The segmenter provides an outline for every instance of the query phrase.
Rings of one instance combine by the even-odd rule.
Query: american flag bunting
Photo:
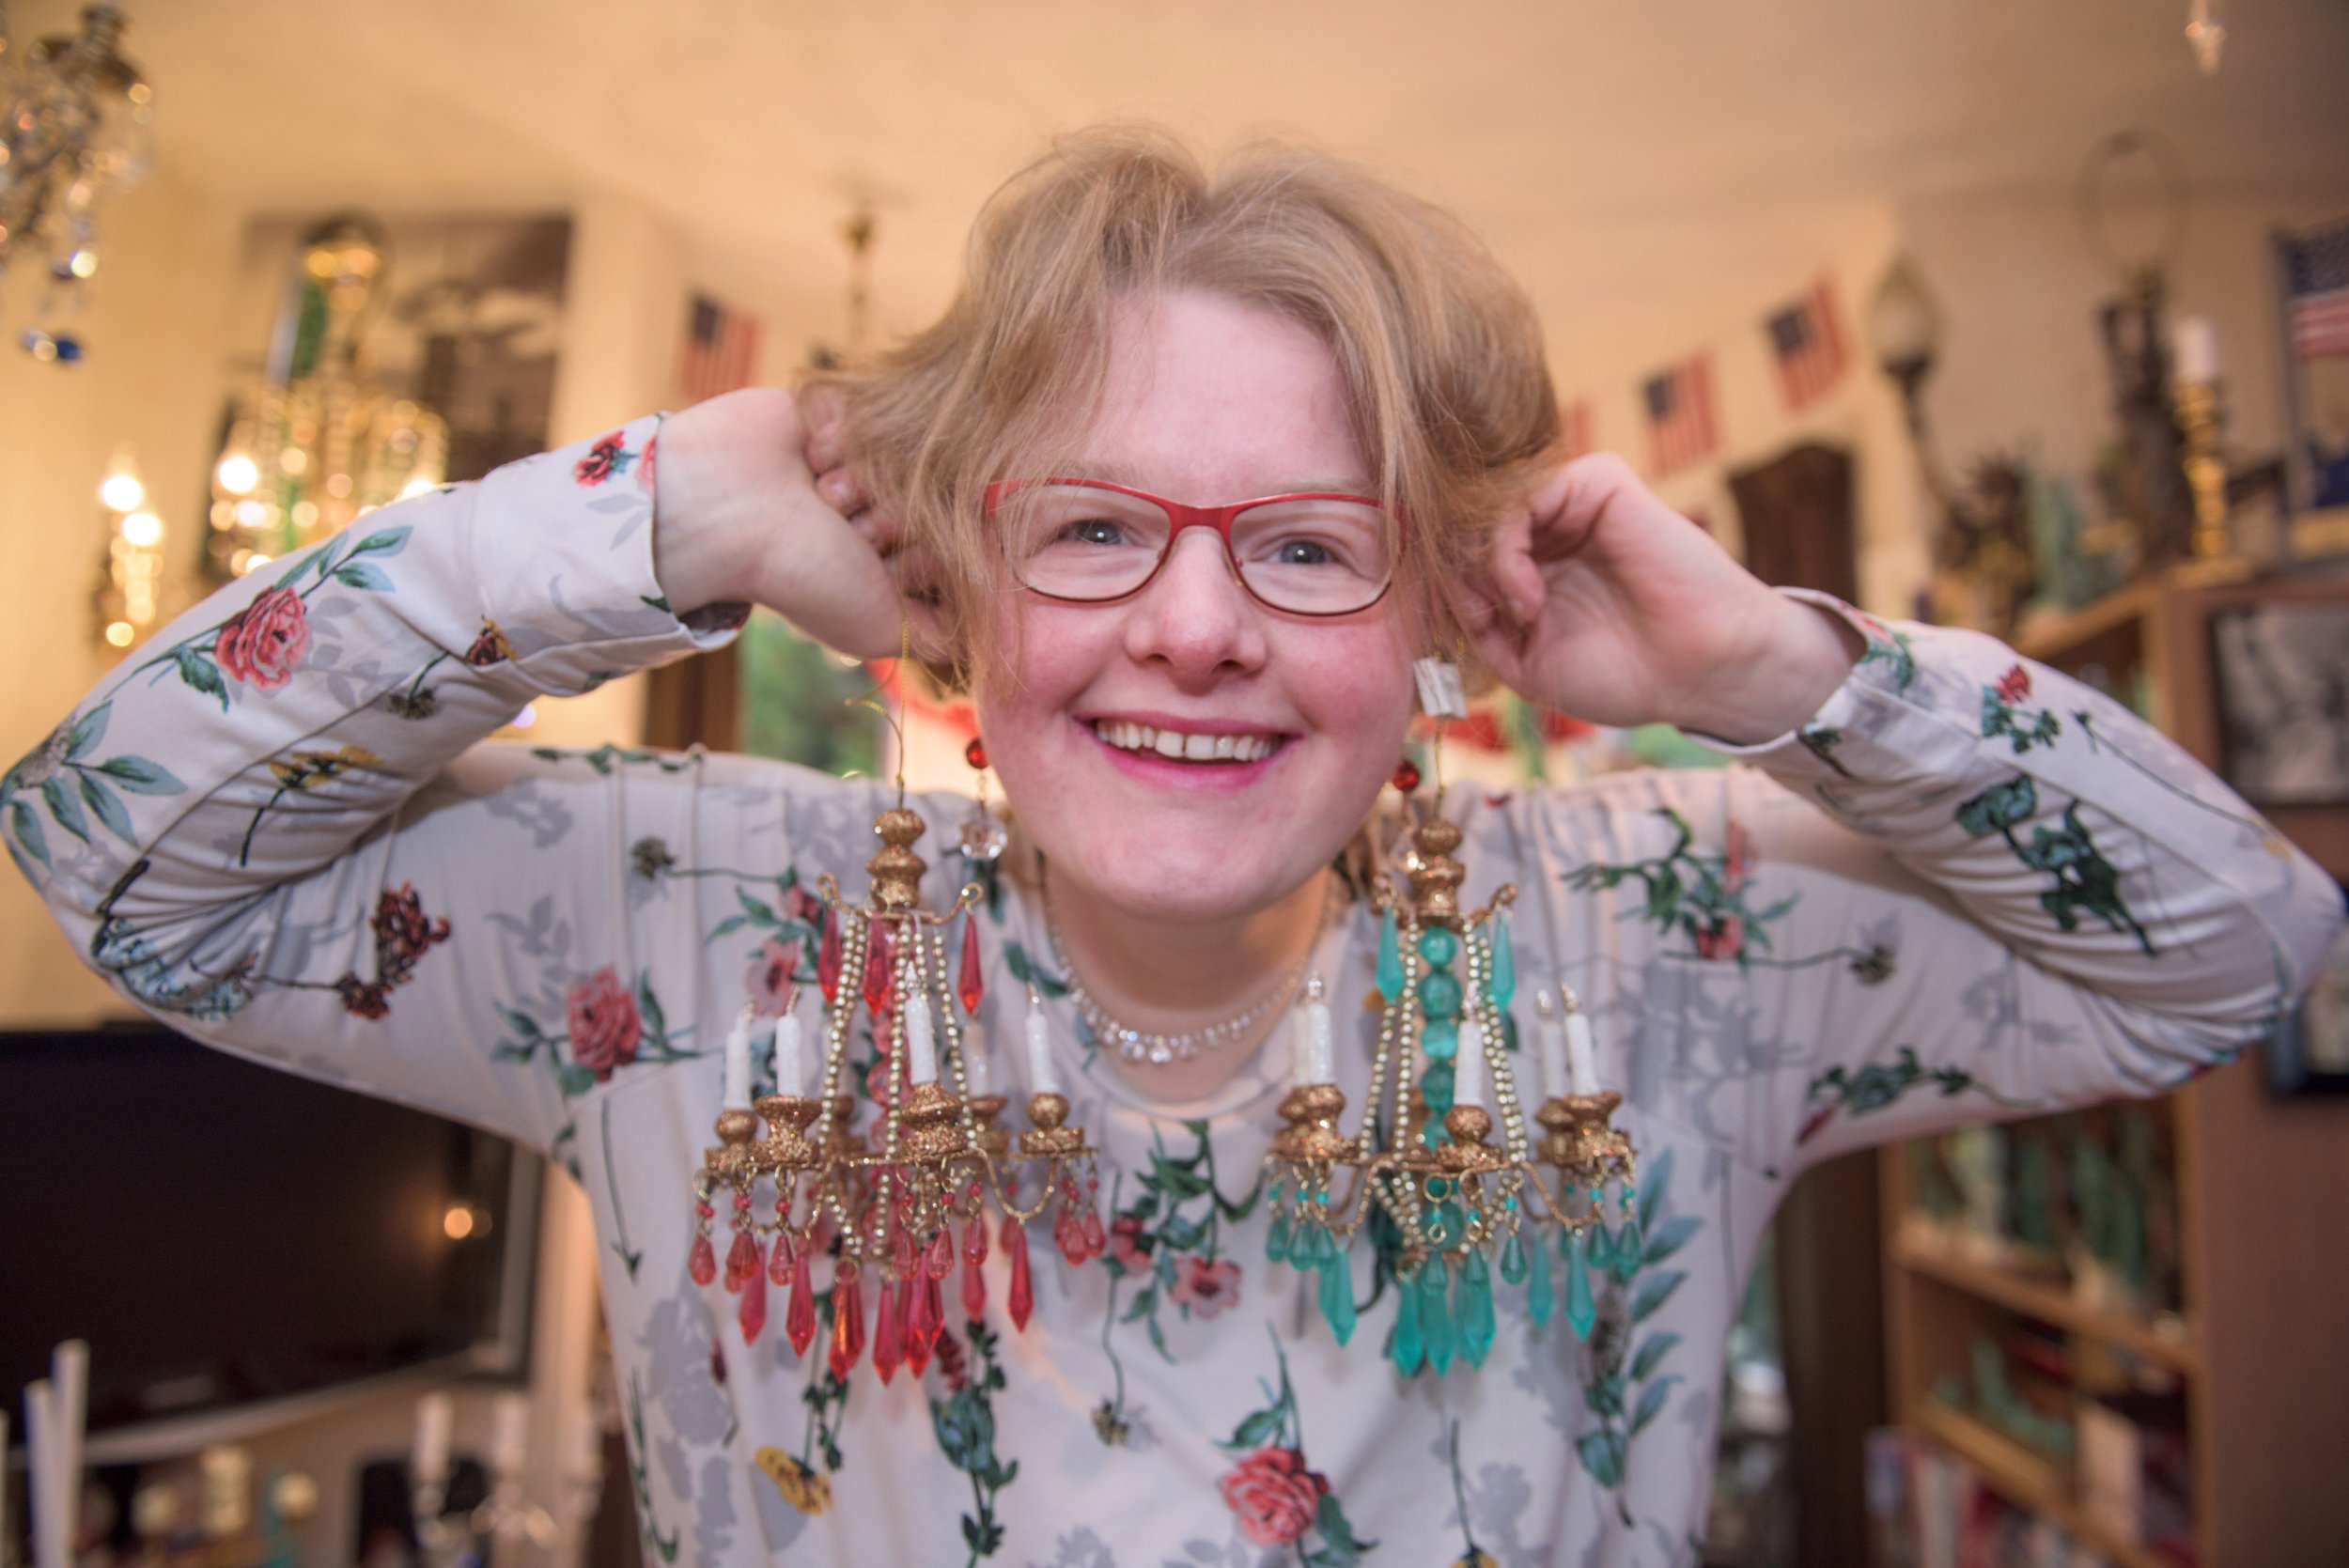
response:
[[[754,376],[759,331],[758,319],[697,292],[690,303],[686,334],[681,344],[677,376],[683,407],[749,385]]]
[[[1782,396],[1790,411],[1800,411],[1827,395],[1840,379],[1845,365],[1844,346],[1829,282],[1823,277],[1807,296],[1770,315],[1766,323]]]
[[[1699,354],[1645,380],[1641,389],[1649,439],[1650,472],[1657,476],[1668,475],[1705,459],[1719,448],[1719,427],[1715,411],[1710,354]]]
[[[2288,309],[2294,353],[2303,360],[2349,354],[2349,222],[2279,239],[2283,252]]]

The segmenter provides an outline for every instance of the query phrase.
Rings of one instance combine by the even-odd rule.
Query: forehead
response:
[[[1309,328],[1270,309],[1195,290],[1174,290],[1128,300],[1113,321],[1102,397],[1079,450],[1082,476],[1109,479],[1196,504],[1296,489],[1364,489],[1370,484],[1342,374],[1328,346]]]

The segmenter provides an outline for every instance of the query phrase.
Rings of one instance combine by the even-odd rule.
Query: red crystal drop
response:
[[[823,912],[817,966],[817,980],[828,1009],[833,1004],[837,993],[842,963],[841,940],[838,911],[828,905]]]
[[[749,1280],[758,1275],[764,1261],[754,1234],[747,1229],[737,1229],[726,1261],[724,1281],[728,1293],[739,1293]]]
[[[828,1360],[829,1369],[834,1377],[845,1381],[862,1353],[863,1337],[860,1290],[857,1272],[844,1265],[835,1272],[832,1296],[832,1330]]]
[[[966,1226],[963,1258],[967,1265],[983,1265],[988,1254],[988,1243],[987,1227],[983,1219],[974,1216]]]
[[[805,1355],[816,1334],[817,1318],[814,1294],[804,1250],[795,1253],[790,1279],[790,1297],[785,1323],[786,1333],[797,1355]]]
[[[974,737],[966,744],[964,754],[967,764],[974,770],[985,770],[988,766],[988,756],[981,738]]]
[[[924,1372],[944,1326],[944,1309],[941,1283],[936,1278],[926,1278],[917,1286],[909,1287],[906,1296],[911,1303],[906,1343],[908,1365],[917,1377]]]
[[[832,1250],[835,1235],[829,1214],[819,1214],[812,1229],[805,1250],[819,1255],[828,1254]]]
[[[901,1283],[909,1282],[916,1278],[920,1265],[920,1256],[910,1229],[901,1220],[893,1229],[892,1244],[893,1250],[892,1268],[895,1278]]]
[[[790,1232],[785,1231],[779,1233],[768,1265],[768,1277],[772,1283],[780,1287],[788,1284],[797,1251]]]
[[[966,916],[964,938],[960,955],[957,993],[968,1016],[976,1017],[984,993],[979,944],[974,916]]]
[[[903,1356],[902,1330],[896,1288],[884,1277],[880,1286],[878,1303],[873,1348],[873,1364],[885,1386],[892,1380]]]
[[[966,1261],[963,1267],[960,1288],[961,1304],[967,1317],[976,1320],[983,1316],[986,1298],[986,1288],[983,1269],[977,1263]]]
[[[954,1270],[956,1256],[950,1226],[942,1224],[927,1247],[925,1261],[925,1270],[931,1281],[942,1281]]]
[[[1071,1210],[1062,1206],[1056,1213],[1053,1241],[1066,1262],[1073,1266],[1082,1265],[1088,1255],[1082,1226]]]
[[[1402,794],[1408,795],[1415,791],[1421,783],[1421,771],[1413,761],[1407,757],[1399,762],[1391,779],[1392,785]]]
[[[1106,1250],[1106,1238],[1103,1226],[1097,1210],[1087,1207],[1083,1215],[1081,1233],[1083,1244],[1089,1256],[1097,1257]]]
[[[889,927],[878,921],[871,925],[864,973],[862,982],[862,995],[868,1008],[877,1015],[888,1011],[893,996],[893,972],[892,949]]]
[[[754,1266],[744,1285],[739,1312],[739,1322],[746,1343],[755,1343],[767,1319],[768,1285],[762,1273]]]
[[[1024,1330],[1033,1310],[1033,1296],[1027,1239],[1024,1228],[1014,1219],[1006,1217],[1001,1238],[1010,1262],[1010,1281],[1007,1306],[1015,1328]]]
[[[717,1278],[717,1267],[713,1245],[707,1233],[696,1236],[689,1255],[689,1275],[697,1286],[708,1286]]]

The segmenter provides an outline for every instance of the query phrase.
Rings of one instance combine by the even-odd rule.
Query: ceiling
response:
[[[988,190],[1055,131],[1107,116],[1155,116],[1216,145],[1256,132],[1295,133],[1363,158],[1464,212],[1535,290],[1558,349],[1570,354],[1595,323],[1667,318],[1698,299],[1800,280],[1870,210],[1902,198],[1987,189],[2069,190],[2092,144],[2121,127],[2155,127],[2183,147],[2197,188],[2349,189],[2349,7],[2341,0],[2233,0],[2223,70],[2201,77],[2182,36],[2187,0],[129,0],[131,51],[156,85],[161,157],[176,176],[242,208],[287,210],[362,201],[383,210],[558,204],[602,186],[649,203],[684,235],[701,265],[833,323],[845,271],[838,226],[856,199],[878,207],[877,311],[885,328],[916,325],[944,301],[967,221]],[[23,31],[65,9],[19,5]]]

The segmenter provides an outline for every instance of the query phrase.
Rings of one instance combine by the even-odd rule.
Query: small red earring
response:
[[[975,866],[989,863],[1001,857],[1008,844],[1008,834],[1003,824],[988,812],[986,792],[986,771],[988,766],[988,757],[982,740],[975,736],[967,743],[964,753],[965,761],[979,775],[972,816],[964,824],[959,835],[959,852]]]
[[[1418,766],[1407,755],[1398,764],[1390,781],[1397,791],[1407,796],[1412,794],[1420,784],[1422,776]]]
[[[974,736],[967,744],[964,753],[966,762],[972,769],[983,771],[988,767],[988,758],[982,740]]]

